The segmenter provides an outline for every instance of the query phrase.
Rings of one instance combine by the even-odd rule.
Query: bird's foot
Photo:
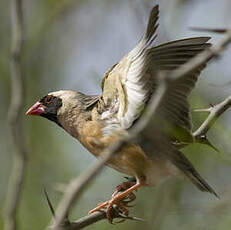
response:
[[[91,214],[97,211],[99,211],[106,208],[106,216],[109,222],[112,223],[113,223],[113,218],[111,215],[111,211],[114,205],[115,205],[117,210],[122,214],[125,216],[129,216],[129,212],[128,208],[132,206],[128,205],[128,204],[136,199],[136,197],[134,193],[133,192],[137,190],[140,186],[143,186],[139,183],[129,182],[125,182],[118,186],[117,186],[116,190],[112,195],[112,196],[111,200],[105,202],[100,204],[95,208],[89,211],[89,214]]]
[[[113,199],[106,201],[100,204],[95,208],[89,211],[88,214],[91,214],[95,212],[100,211],[104,209],[106,209],[106,216],[109,222],[112,223],[113,223],[113,216],[111,214],[112,208],[116,208],[115,209],[118,213],[123,215],[124,216],[128,216],[129,214],[128,205],[122,201],[118,201],[117,203],[113,203]],[[121,222],[125,220],[124,218],[123,220],[119,222]]]

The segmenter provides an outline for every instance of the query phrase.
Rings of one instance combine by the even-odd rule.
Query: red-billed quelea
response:
[[[50,93],[38,101],[28,110],[27,115],[38,115],[46,118],[56,123],[88,149],[94,156],[99,157],[105,148],[118,140],[118,136],[126,134],[141,115],[150,98],[155,91],[157,83],[157,76],[160,71],[171,71],[177,68],[210,46],[209,37],[197,37],[173,41],[153,47],[156,36],[157,24],[159,10],[158,5],[153,7],[145,33],[134,49],[126,55],[105,74],[102,83],[102,96],[90,96],[79,92],[64,90]],[[135,142],[128,144],[117,153],[112,156],[107,165],[136,179],[132,181],[124,182],[112,196],[111,200],[107,201],[95,208],[91,212],[106,208],[109,221],[113,221],[109,211],[115,203],[123,213],[128,215],[127,203],[122,201],[126,198],[130,201],[134,199],[133,191],[142,186],[155,186],[171,175],[182,174],[189,178],[200,190],[212,193],[217,196],[215,192],[196,170],[189,160],[182,153],[176,143],[189,143],[193,141],[191,120],[187,98],[194,87],[200,73],[206,62],[197,69],[169,86],[167,95],[162,100],[157,112],[157,116],[153,118],[153,123],[146,133]]]

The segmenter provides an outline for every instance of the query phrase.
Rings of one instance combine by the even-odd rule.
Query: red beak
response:
[[[38,101],[26,112],[26,115],[40,115],[44,113],[45,111],[45,109],[43,105]]]

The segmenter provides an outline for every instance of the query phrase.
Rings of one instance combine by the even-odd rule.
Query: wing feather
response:
[[[155,90],[157,83],[156,77],[159,71],[170,71],[175,69],[182,65],[199,53],[211,45],[207,41],[211,38],[207,37],[202,37],[188,38],[170,42],[153,47],[152,43],[156,36],[157,23],[159,10],[157,5],[151,11],[147,28],[143,36],[136,47],[129,53],[106,74],[103,83],[103,99],[107,108],[113,107],[112,113],[114,112],[118,126],[113,125],[112,132],[115,127],[125,129],[130,128],[139,117],[148,101]],[[168,93],[164,99],[159,109],[159,113],[164,120],[168,120],[174,127],[178,125],[191,132],[191,120],[187,98],[194,86],[201,71],[205,66],[205,64],[181,80],[176,82],[169,88]],[[110,125],[110,118],[107,125]],[[111,113],[108,119],[113,115]],[[115,103],[117,107],[115,110]]]
[[[149,98],[149,95],[151,90],[148,81],[149,77],[144,73],[147,71],[148,67],[146,60],[149,51],[148,48],[153,41],[155,40],[156,36],[155,32],[158,26],[157,21],[158,20],[159,8],[157,4],[151,11],[147,28],[143,36],[135,48],[129,53],[116,65],[106,75],[103,80],[103,99],[107,108],[114,105],[117,100],[119,96],[117,95],[123,94],[123,96],[118,99],[125,98],[125,102],[119,100],[119,103],[117,105],[117,119],[118,123],[117,128],[121,127],[121,128],[125,129],[129,128],[132,124],[134,120],[138,118],[146,103]],[[123,90],[119,89],[119,84],[123,84]],[[121,106],[125,104],[125,113]],[[109,126],[111,125],[109,119],[107,122]],[[118,78],[119,82],[113,78]],[[111,130],[115,129],[115,125]]]

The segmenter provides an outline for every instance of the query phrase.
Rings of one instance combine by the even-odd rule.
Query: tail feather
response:
[[[187,171],[189,172],[184,172],[185,174],[198,189],[202,191],[207,192],[214,194],[217,198],[219,198],[218,194],[215,191],[200,175],[194,168],[193,170]]]
[[[213,194],[218,198],[219,198],[218,194],[215,191],[200,175],[189,160],[178,150],[175,150],[174,154],[170,154],[172,155],[171,159],[174,164],[189,178],[196,187],[202,191],[208,192]]]

